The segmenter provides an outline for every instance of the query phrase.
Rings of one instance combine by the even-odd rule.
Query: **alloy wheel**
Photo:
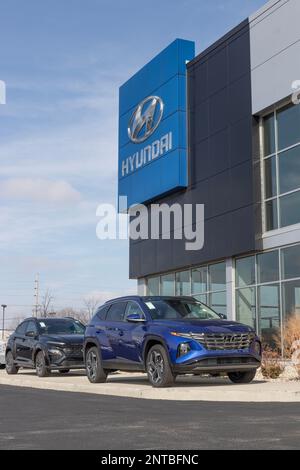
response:
[[[148,371],[150,375],[153,382],[153,383],[157,384],[158,383],[162,380],[164,372],[164,360],[160,352],[154,350],[151,354],[148,363]]]
[[[98,364],[97,357],[95,353],[96,352],[90,351],[88,354],[86,364],[87,372],[89,376],[92,380],[95,380],[97,374],[97,370]]]

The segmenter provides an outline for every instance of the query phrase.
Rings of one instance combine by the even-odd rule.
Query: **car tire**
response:
[[[4,370],[6,366],[4,365],[6,364],[0,364],[0,370]]]
[[[14,360],[13,355],[11,351],[8,351],[6,355],[6,366],[5,366],[7,374],[12,375],[14,375],[18,373],[19,367],[18,367],[14,364]]]
[[[103,369],[102,365],[102,361],[97,347],[91,347],[86,353],[86,357],[85,361],[86,365],[86,373],[89,380],[92,384],[98,383],[102,383],[106,382],[107,378],[107,371]]]
[[[40,350],[37,354],[35,361],[35,365],[36,371],[37,376],[42,378],[50,375],[50,370],[46,363],[44,353],[41,351]]]
[[[70,369],[60,369],[59,372],[61,374],[66,374],[70,372]]]
[[[173,385],[175,380],[175,377],[172,371],[169,360],[168,355],[165,349],[162,345],[159,344],[152,346],[147,355],[146,364],[146,369],[148,376],[149,381],[153,387],[158,388],[169,387]]]
[[[256,375],[256,369],[251,369],[251,370],[244,372],[232,372],[228,373],[228,376],[231,381],[232,382],[236,384],[246,384],[252,382]]]

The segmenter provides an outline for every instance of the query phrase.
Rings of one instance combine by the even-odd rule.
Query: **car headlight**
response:
[[[193,337],[194,336],[190,333],[173,332],[172,332],[170,334],[173,336],[185,338],[192,339]]]
[[[49,348],[48,352],[50,352],[48,353],[54,356],[63,356],[63,352],[60,349],[56,348]]]

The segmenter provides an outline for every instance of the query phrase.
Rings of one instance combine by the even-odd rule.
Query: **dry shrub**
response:
[[[281,358],[280,354],[277,350],[273,350],[270,348],[266,348],[263,353],[262,360],[261,371],[264,378],[272,379],[276,379],[281,375],[284,370],[284,368],[282,364],[281,363]]]
[[[283,329],[284,339],[283,356],[287,359],[291,359],[294,351],[293,348],[294,343],[300,340],[300,314],[294,314],[289,316],[285,322]],[[274,337],[276,345],[281,351],[282,346],[280,333]]]

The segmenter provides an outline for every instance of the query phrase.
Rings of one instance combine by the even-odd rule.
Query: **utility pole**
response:
[[[39,303],[39,275],[37,272],[34,284],[34,294],[35,300],[34,311],[35,317],[38,317]]]
[[[4,334],[5,318],[5,310],[7,307],[7,305],[3,304],[1,306],[3,310],[2,323],[2,340],[4,340]]]

